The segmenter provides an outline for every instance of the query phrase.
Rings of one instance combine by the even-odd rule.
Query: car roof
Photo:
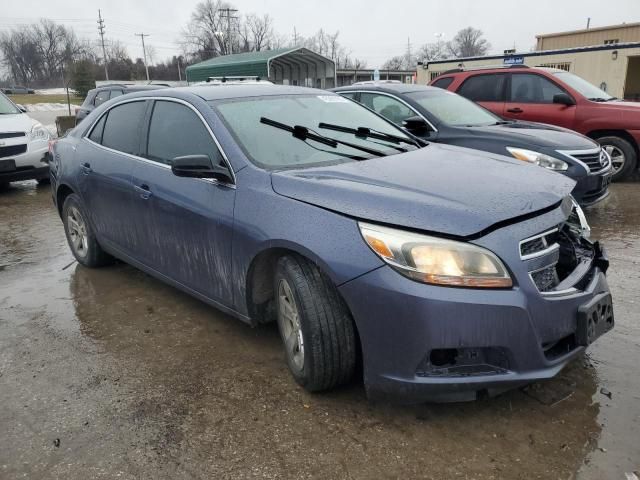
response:
[[[168,88],[168,85],[150,84],[139,85],[137,84],[119,84],[115,83],[113,84],[103,85],[91,90],[92,91],[98,91],[118,89],[124,89],[131,92],[162,89],[164,88]]]
[[[441,88],[418,84],[397,84],[382,83],[378,84],[354,85],[337,88],[330,90],[337,93],[356,90],[360,91],[365,90],[371,90],[389,93],[393,93],[402,94],[421,91],[442,91]]]
[[[477,75],[491,73],[507,73],[505,72],[529,73],[539,71],[550,73],[566,72],[566,70],[549,67],[535,67],[521,66],[516,66],[505,67],[503,66],[487,67],[483,67],[464,69],[450,69],[452,70],[442,72],[437,78],[452,76],[464,76]]]
[[[206,101],[211,101],[238,98],[257,97],[287,95],[334,95],[329,91],[303,87],[267,84],[250,83],[244,84],[237,83],[221,84],[213,84],[166,88],[153,93],[154,95],[161,96],[181,96],[185,94],[191,94],[199,97]],[[139,92],[134,96],[145,96]]]

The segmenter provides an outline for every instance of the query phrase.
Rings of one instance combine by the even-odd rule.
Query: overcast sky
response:
[[[300,34],[309,36],[321,28],[331,32],[339,30],[341,43],[356,57],[365,59],[370,67],[380,66],[388,57],[405,53],[409,37],[414,49],[423,44],[436,41],[435,33],[444,33],[443,40],[450,40],[459,29],[470,25],[482,29],[492,46],[491,52],[500,52],[515,45],[518,51],[528,51],[534,46],[536,34],[584,28],[590,16],[592,27],[640,21],[640,0],[538,0],[532,1],[510,0],[314,0],[302,2],[298,0],[238,0],[231,2],[243,13],[269,14],[273,17],[277,31],[292,37],[294,25]],[[153,46],[158,60],[180,53],[176,43],[198,0],[1,0],[0,31],[45,17],[73,27],[79,36],[90,38],[97,43],[97,9],[101,9],[105,22],[107,39],[117,39],[125,43],[132,56],[143,56],[139,38],[133,33],[148,32],[147,44]]]

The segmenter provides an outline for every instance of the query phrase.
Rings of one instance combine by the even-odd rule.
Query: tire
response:
[[[618,152],[622,154],[624,162],[622,166],[615,170],[612,179],[614,181],[623,181],[633,173],[637,165],[637,155],[632,145],[626,140],[622,138],[614,136],[608,136],[597,138],[598,143],[610,154]]]
[[[62,212],[62,216],[65,232],[69,246],[74,256],[79,263],[90,268],[94,268],[103,266],[112,263],[113,258],[102,250],[88,221],[88,217],[79,197],[75,194],[70,194],[64,201]]]
[[[356,367],[357,349],[354,325],[350,313],[331,281],[312,263],[298,255],[288,255],[279,259],[276,267],[274,287],[277,321],[284,347],[288,366],[296,382],[310,392],[327,390],[349,382],[353,376]],[[292,305],[295,310],[294,315],[286,315]],[[295,322],[292,317],[297,318],[297,332]]]

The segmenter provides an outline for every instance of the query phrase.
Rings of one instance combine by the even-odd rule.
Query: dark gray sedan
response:
[[[592,205],[607,197],[612,174],[611,159],[598,143],[578,133],[559,127],[539,123],[504,120],[477,104],[457,94],[435,87],[383,82],[364,82],[353,86],[338,88],[335,92],[359,102],[400,126],[404,126],[412,133],[429,141],[454,145],[505,155],[564,174],[577,182],[572,194],[582,206]]]

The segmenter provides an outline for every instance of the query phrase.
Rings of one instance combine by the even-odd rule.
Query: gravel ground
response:
[[[366,479],[377,478],[570,479],[620,479],[640,468],[640,378],[638,371],[640,336],[638,292],[640,288],[640,189],[637,183],[615,184],[610,199],[588,213],[596,237],[605,241],[612,263],[609,276],[614,296],[617,327],[553,380],[475,403],[402,407],[367,402],[361,382],[328,394],[310,395],[297,386],[287,372],[274,325],[253,329],[123,264],[92,271],[75,264],[66,245],[61,222],[53,208],[50,189],[25,181],[0,193],[0,479],[179,478],[279,478]]]

